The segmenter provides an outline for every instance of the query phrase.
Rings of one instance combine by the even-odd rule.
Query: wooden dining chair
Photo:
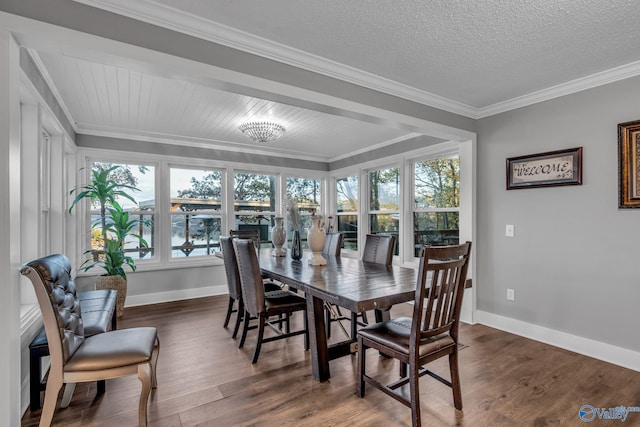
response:
[[[458,335],[460,314],[471,248],[471,242],[455,246],[423,247],[421,255],[412,318],[402,317],[367,326],[358,331],[357,394],[360,398],[365,396],[365,383],[369,383],[412,409],[412,426],[421,426],[419,394],[419,378],[427,374],[453,389],[454,408],[462,410],[462,400],[458,364]],[[366,352],[367,348],[374,348],[382,354],[400,361],[400,379],[388,385],[384,385],[366,373]],[[445,356],[449,356],[450,381],[425,368],[426,364]],[[409,399],[399,388],[409,383]]]
[[[238,267],[245,313],[244,314],[243,331],[239,347],[243,347],[249,328],[249,324],[252,319],[258,319],[258,332],[257,341],[253,356],[252,363],[256,364],[263,343],[305,334],[305,350],[309,350],[309,338],[306,311],[306,299],[290,291],[272,292],[265,294],[260,268],[253,241],[248,239],[233,239],[233,243]],[[304,328],[291,333],[288,321],[285,333],[268,322],[268,318],[272,316],[289,315],[296,312],[302,312],[304,317]],[[276,336],[264,338],[265,326],[269,326],[276,332]]]
[[[140,426],[147,426],[147,405],[151,388],[156,388],[156,367],[159,349],[156,327],[141,327],[104,332],[85,338],[82,315],[74,281],[71,277],[71,266],[67,256],[55,254],[26,263],[21,268],[21,274],[29,278],[33,285],[42,314],[50,353],[50,365],[45,393],[45,398],[39,425],[50,427],[54,415],[57,399],[62,386],[80,382],[90,382],[115,378],[131,375],[137,375],[142,384],[139,402],[138,419]]]
[[[227,281],[229,296],[228,306],[223,327],[227,328],[232,313],[237,312],[235,324],[232,337],[236,338],[244,311],[239,274],[235,252],[233,246],[231,237],[221,236],[219,240],[224,262],[225,270]],[[263,284],[266,292],[281,291],[282,289],[279,285],[269,280],[263,280]],[[237,301],[237,309],[233,308]]]

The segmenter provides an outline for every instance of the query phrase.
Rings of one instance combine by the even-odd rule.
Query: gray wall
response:
[[[477,262],[477,309],[640,352],[637,330],[640,319],[640,280],[638,271],[640,232],[640,210],[618,210],[617,141],[617,123],[640,119],[640,78],[636,77],[483,119],[478,121]],[[513,156],[569,148],[583,146],[583,185],[507,191],[505,183],[505,159]],[[515,224],[515,238],[505,238],[505,224]],[[506,288],[515,289],[516,301],[506,301]]]

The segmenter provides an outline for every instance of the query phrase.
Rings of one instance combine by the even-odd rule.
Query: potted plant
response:
[[[92,255],[80,267],[84,272],[96,267],[102,267],[106,273],[96,279],[96,289],[117,289],[117,298],[116,311],[118,317],[122,317],[127,289],[127,281],[125,265],[135,272],[136,268],[134,259],[126,255],[125,248],[125,243],[128,238],[132,238],[138,241],[141,247],[147,247],[147,243],[136,231],[140,224],[140,220],[130,217],[129,212],[125,211],[116,199],[120,197],[137,203],[135,199],[128,191],[140,191],[134,186],[123,183],[116,179],[114,172],[121,166],[113,166],[106,168],[99,168],[92,170],[91,181],[70,191],[77,194],[69,208],[69,213],[81,200],[90,199],[93,206],[99,206],[99,217],[92,225],[92,229],[97,226],[101,234],[94,239],[99,244],[84,252]]]

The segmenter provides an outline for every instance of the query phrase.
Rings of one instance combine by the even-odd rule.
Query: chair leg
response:
[[[48,378],[45,393],[44,403],[41,415],[39,426],[42,427],[49,427],[51,424],[55,410],[58,396],[63,384],[61,379],[52,378]]]
[[[234,300],[230,295],[229,300],[228,307],[224,323],[223,327],[226,328],[227,328],[230,318],[231,315],[233,311]]]
[[[365,357],[366,353],[366,349],[363,343],[362,338],[358,338],[357,348],[357,386],[356,393],[358,397],[364,397],[365,393],[365,383],[364,379],[366,358]]]
[[[244,306],[241,299],[240,301],[239,299],[239,306],[237,311],[237,315],[234,330],[232,336],[233,339],[235,339],[239,330],[240,323],[242,320],[244,316],[245,311],[244,310]]]
[[[64,388],[63,397],[61,401],[60,408],[67,408],[69,405],[76,387],[76,383],[66,383]]]
[[[357,328],[358,324],[357,319],[357,314],[356,312],[352,312],[351,315],[351,337],[352,339],[356,339],[357,335]]]
[[[151,359],[152,375],[152,388],[157,388],[157,362],[159,354],[160,343],[158,338],[156,336],[156,341],[153,352],[152,353]]]
[[[405,378],[407,375],[407,364],[402,362],[400,362],[399,370],[399,374],[400,378]]]
[[[250,314],[245,310],[243,317],[244,317],[243,330],[242,336],[240,342],[238,346],[238,348],[242,348],[244,345],[249,327],[250,318]]]
[[[138,366],[138,377],[141,382],[141,391],[139,405],[139,427],[147,427],[147,406],[149,398],[150,391],[152,386],[152,370],[151,363],[143,363]]]
[[[325,307],[324,311],[325,315],[326,333],[327,339],[331,338],[331,328],[332,314],[330,310],[326,307]]]
[[[410,396],[412,416],[412,423],[413,427],[421,427],[421,418],[419,396],[419,376],[418,372],[420,367],[415,363],[410,365],[410,377],[409,381],[410,391]]]
[[[305,350],[309,350],[310,348],[309,334],[309,330],[307,313],[308,312],[304,311],[302,312],[304,317],[303,322],[305,330],[304,338]]]
[[[258,334],[257,341],[253,356],[252,363],[253,364],[257,363],[258,358],[260,353],[264,332],[264,329],[266,320],[265,316],[261,314],[259,317]]]
[[[453,352],[449,354],[449,358],[451,381],[455,408],[462,411],[462,401],[460,381],[459,375],[458,364],[458,352],[456,347]]]

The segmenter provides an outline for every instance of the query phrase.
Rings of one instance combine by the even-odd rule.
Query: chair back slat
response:
[[[254,317],[258,317],[260,313],[265,312],[265,300],[264,287],[262,279],[261,272],[253,242],[251,239],[233,239],[233,244],[236,256],[241,287],[244,305],[246,310]]]
[[[362,260],[366,262],[370,262],[390,266],[392,263],[396,237],[392,235],[385,235],[377,234],[375,235],[367,235],[366,237]]]
[[[344,237],[343,233],[327,233],[326,236],[325,245],[322,253],[325,255],[334,256],[340,256]]]
[[[220,236],[220,245],[223,257],[225,270],[227,281],[229,294],[234,300],[238,300],[241,295],[241,287],[235,252],[233,247],[232,238],[225,236]]]
[[[453,336],[457,336],[460,311],[466,278],[471,246],[471,242],[460,245],[441,247],[426,247],[422,249],[415,299],[412,332],[412,345],[414,349],[418,347],[421,340],[448,332]]]
[[[71,275],[71,266],[67,257],[58,253],[34,260],[21,266],[21,274],[29,278],[34,288],[42,314],[51,358],[52,369],[62,372],[62,368],[84,341],[84,329],[79,300],[77,296],[76,287]]]

